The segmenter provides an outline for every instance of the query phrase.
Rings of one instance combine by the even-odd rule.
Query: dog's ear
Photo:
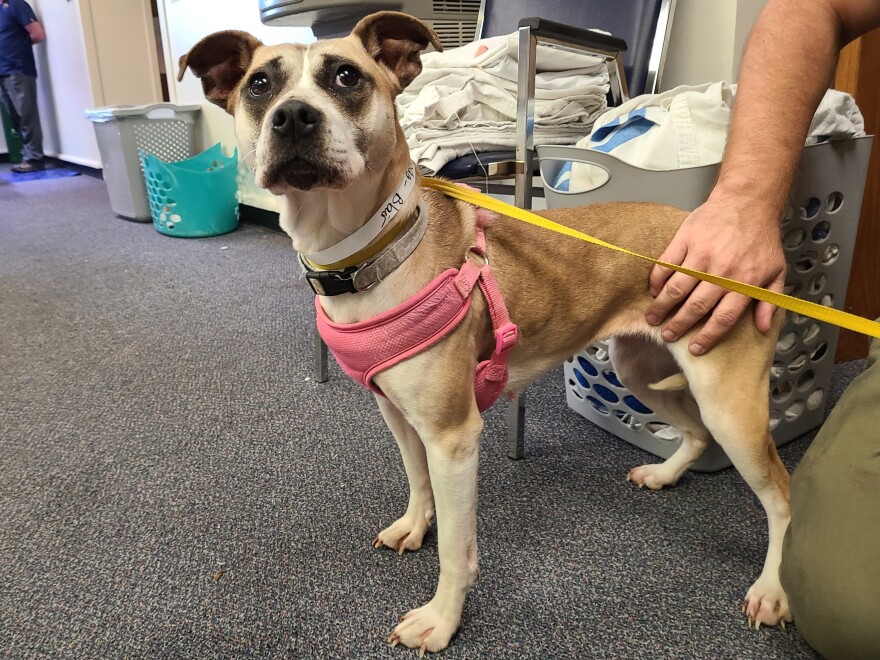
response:
[[[365,17],[357,24],[352,32],[362,43],[367,52],[378,62],[384,65],[392,72],[399,82],[401,89],[405,88],[422,70],[420,51],[431,45],[438,51],[444,50],[435,32],[421,21],[407,14],[390,11],[382,11]]]
[[[180,57],[178,81],[182,80],[188,66],[200,80],[207,99],[232,114],[233,106],[230,102],[230,96],[248,69],[254,53],[262,44],[257,38],[246,32],[231,30],[214,33],[205,37],[192,47],[188,53]]]

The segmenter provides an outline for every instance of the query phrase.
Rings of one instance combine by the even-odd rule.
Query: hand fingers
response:
[[[664,326],[662,334],[663,339],[667,341],[675,341],[713,310],[715,306],[725,293],[720,287],[701,281],[673,316]],[[672,282],[672,278],[666,288],[668,289]]]
[[[777,307],[767,302],[759,302],[756,307],[754,315],[757,328],[763,333],[768,333],[772,325],[772,319]]]
[[[723,296],[701,330],[689,341],[689,351],[695,355],[703,354],[713,347],[732,327],[747,309],[751,301],[750,297],[730,292]]]
[[[670,311],[682,302],[700,283],[698,279],[676,272],[666,283],[656,296],[646,312],[646,321],[652,325],[659,325],[669,315]]]
[[[651,295],[656,297],[661,291],[666,282],[675,272],[668,268],[654,264],[649,276],[649,284]],[[675,264],[682,264],[686,258],[687,252],[687,244],[683,241],[679,241],[674,239],[658,259],[662,261]]]
[[[770,303],[760,302],[757,305],[754,313],[756,325],[761,332],[766,334],[771,329],[773,316],[777,308]],[[784,269],[772,283],[767,286],[769,290],[782,293],[784,289],[784,282],[786,273]]]

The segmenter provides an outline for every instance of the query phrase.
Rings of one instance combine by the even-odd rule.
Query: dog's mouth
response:
[[[298,155],[281,160],[267,167],[262,178],[262,186],[270,191],[286,187],[307,191],[320,187],[331,188],[338,188],[344,185],[343,173],[338,168],[328,163],[322,163],[307,157]]]

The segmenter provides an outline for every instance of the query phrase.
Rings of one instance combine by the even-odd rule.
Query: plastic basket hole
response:
[[[642,422],[630,412],[624,410],[614,409],[614,416],[626,427],[632,430],[638,431],[643,427]]]
[[[162,210],[163,214],[167,214],[170,213],[170,208],[168,204],[166,203],[165,203],[162,208]]]
[[[796,313],[792,313],[791,320],[796,325],[800,325],[808,321],[809,317]]]
[[[171,182],[163,178],[162,182],[162,186],[166,191],[170,191],[172,187],[172,186]]]
[[[173,230],[175,227],[174,223],[169,221],[166,226],[168,230]]]
[[[818,336],[821,331],[821,327],[820,324],[813,322],[806,329],[803,333],[802,338],[804,343],[809,344],[813,342]]]
[[[606,369],[601,372],[606,381],[615,387],[620,388],[624,388],[624,385],[620,381],[615,372],[611,369]]]
[[[596,412],[601,414],[606,415],[610,414],[609,409],[599,400],[592,396],[588,396],[584,397],[587,402],[589,402]]]
[[[655,438],[668,442],[677,442],[682,440],[681,432],[677,428],[669,424],[661,422],[648,422],[647,428]]]
[[[580,386],[585,389],[589,389],[590,385],[588,380],[584,374],[576,368],[573,370],[575,378]]]
[[[805,220],[810,220],[816,217],[822,207],[822,205],[819,199],[815,197],[809,197],[799,209],[800,217]]]
[[[812,252],[810,252],[800,256],[795,263],[795,270],[800,273],[806,273],[812,270],[816,265],[818,258],[816,254]]]
[[[594,360],[601,363],[608,362],[609,360],[609,354],[606,347],[599,345],[593,345],[586,349],[586,353]]]
[[[812,389],[815,383],[816,373],[812,370],[808,370],[799,377],[796,386],[797,390],[803,392]]]
[[[794,388],[791,381],[786,380],[777,383],[771,390],[771,396],[774,401],[779,402],[784,402],[792,393]]]
[[[623,397],[624,402],[634,411],[641,414],[653,414],[653,410],[647,407],[647,406],[634,396],[630,394]]]
[[[827,221],[821,221],[814,226],[811,231],[811,238],[813,242],[818,243],[824,242],[830,234],[831,224]]]
[[[784,225],[791,221],[793,219],[795,212],[794,208],[792,206],[788,206],[783,213],[782,218],[781,224]]]
[[[807,233],[805,229],[801,228],[793,228],[784,233],[783,240],[783,247],[791,250],[799,248],[802,246],[806,238]]]
[[[815,362],[819,361],[827,354],[828,344],[825,340],[816,346],[816,348],[811,352],[810,357],[811,361]]]
[[[172,214],[170,217],[170,220],[175,223],[179,223],[182,219],[180,215],[176,214]]]
[[[830,214],[836,213],[842,206],[844,201],[844,197],[842,193],[836,190],[828,195],[825,201],[825,211]]]
[[[599,383],[593,383],[593,391],[597,394],[603,399],[611,403],[618,403],[619,399],[618,395],[610,389]]]
[[[808,293],[811,295],[816,295],[825,289],[827,282],[827,277],[824,273],[815,274],[809,281],[808,286]]]
[[[577,361],[582,370],[594,378],[598,375],[598,371],[595,366],[582,356],[578,356]]]
[[[792,358],[788,366],[788,370],[792,373],[796,373],[802,369],[806,365],[808,357],[805,353],[800,353]]]
[[[787,282],[784,286],[784,291],[783,291],[786,295],[795,296],[800,292],[801,288],[801,283],[798,281],[794,281],[792,282]]]
[[[807,401],[807,408],[812,411],[817,409],[823,404],[824,400],[824,391],[821,389],[817,389],[808,396]]]
[[[832,307],[834,304],[834,296],[830,293],[826,293],[819,301],[820,304],[827,307]]]
[[[839,245],[835,244],[829,244],[824,250],[822,256],[822,263],[827,266],[833,264],[837,259],[840,253],[840,249]]]
[[[176,200],[170,197],[169,196],[166,200],[166,203],[170,206],[174,206],[177,204]]]
[[[769,427],[771,432],[775,430],[778,427],[781,420],[781,412],[776,409],[771,409],[769,416]]]
[[[568,379],[568,383],[570,387],[570,390],[574,396],[580,400],[583,400],[583,395],[579,391],[573,379]]]
[[[773,365],[771,367],[770,371],[770,375],[771,379],[777,379],[783,375],[785,369],[784,364],[778,361],[774,361]]]
[[[787,422],[792,422],[799,418],[803,413],[806,407],[804,401],[795,401],[784,411],[784,417]]]
[[[790,331],[779,337],[776,347],[777,353],[787,353],[793,349],[797,341],[797,333]]]

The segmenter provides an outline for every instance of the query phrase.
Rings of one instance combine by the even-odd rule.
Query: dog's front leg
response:
[[[384,418],[396,440],[402,457],[409,485],[409,501],[405,514],[388,527],[379,532],[372,544],[377,548],[384,546],[394,549],[401,555],[407,550],[418,550],[434,515],[434,503],[425,448],[419,436],[396,406],[383,396],[377,396],[377,402]]]
[[[404,615],[388,641],[394,644],[400,642],[411,648],[418,648],[421,656],[425,651],[437,652],[445,648],[458,628],[466,594],[476,579],[478,570],[476,527],[477,477],[479,440],[483,423],[474,402],[463,423],[441,429],[423,426],[420,434],[425,446],[436,508],[440,567],[440,577],[435,595],[427,604]]]

